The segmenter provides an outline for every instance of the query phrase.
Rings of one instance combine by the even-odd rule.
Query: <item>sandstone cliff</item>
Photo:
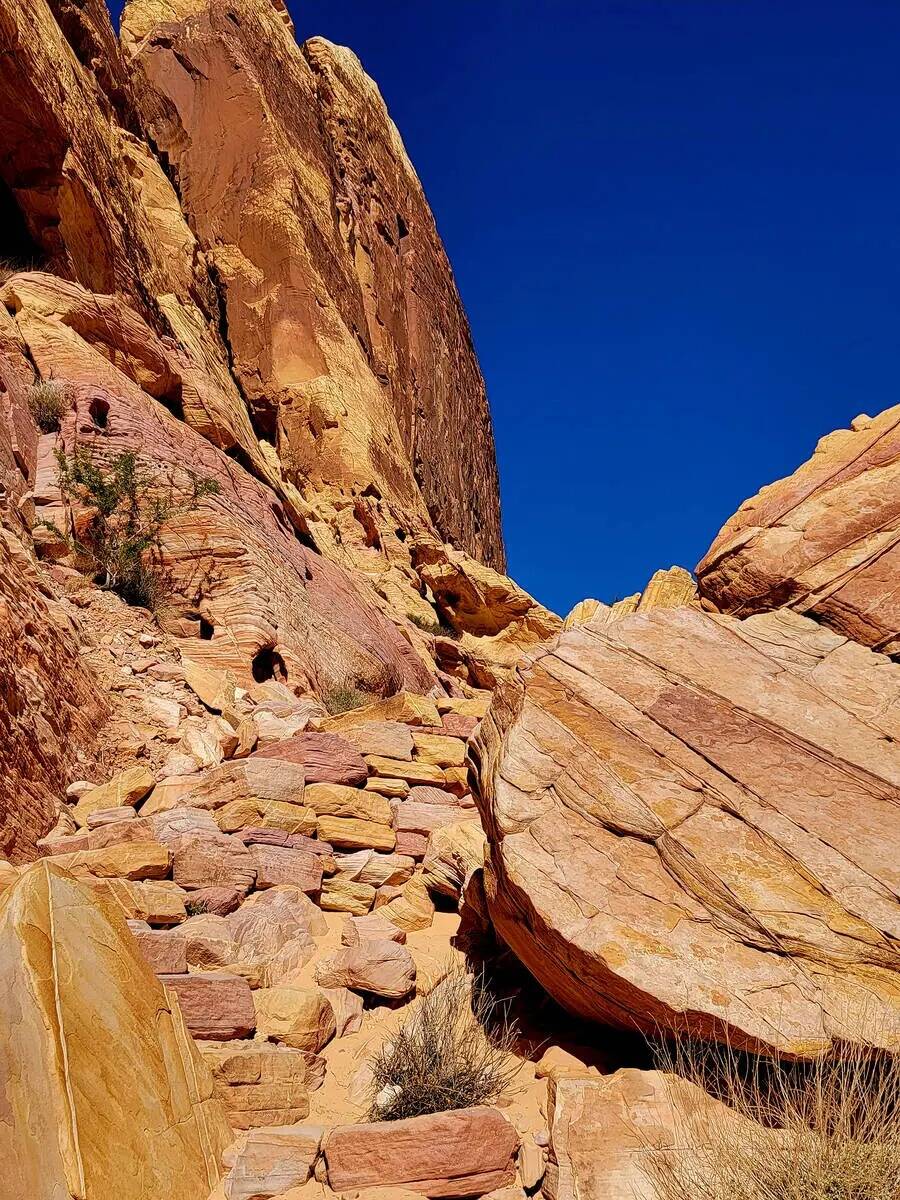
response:
[[[298,47],[285,11],[262,0],[242,4],[128,5],[120,48],[103,6],[6,0],[0,6],[0,213],[6,526],[19,567],[4,566],[4,588],[16,597],[17,622],[29,608],[26,564],[32,547],[55,566],[57,586],[71,590],[73,561],[45,523],[71,528],[78,518],[57,488],[55,455],[87,450],[99,465],[132,451],[147,475],[176,483],[192,470],[217,483],[217,496],[165,530],[157,554],[171,600],[157,617],[193,660],[229,670],[244,684],[271,677],[314,696],[345,687],[378,696],[404,688],[463,692],[491,681],[554,620],[504,578],[498,488],[489,410],[465,315],[424,193],[376,88],[352,53],[317,38]],[[18,736],[1,751],[8,781],[25,773],[35,821],[16,815],[15,790],[3,783],[7,848],[16,824],[26,849],[47,828],[67,772],[51,765],[85,747],[106,716],[102,685],[64,644],[70,605],[34,667],[33,698],[7,705]],[[517,605],[462,645],[438,646],[433,637],[454,606],[453,581],[492,571]],[[65,397],[59,431],[40,432],[27,412],[30,389],[49,380]],[[29,710],[52,707],[55,736],[40,738]],[[443,592],[432,589],[435,564],[442,564]],[[74,704],[47,705],[56,688]]]

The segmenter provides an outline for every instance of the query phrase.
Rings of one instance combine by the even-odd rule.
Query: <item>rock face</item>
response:
[[[502,570],[504,560],[490,416],[463,309],[425,197],[376,88],[350,52],[316,39],[298,47],[284,10],[263,0],[165,5],[135,0],[124,15],[122,51],[102,4],[9,0],[0,16],[0,51],[8,66],[0,83],[0,503],[4,528],[19,541],[2,549],[4,669],[0,718],[4,723],[0,767],[20,811],[0,818],[4,852],[22,857],[52,823],[55,801],[66,782],[56,747],[86,748],[108,714],[66,640],[66,622],[46,594],[36,597],[26,564],[33,542],[42,556],[61,561],[67,548],[38,518],[69,519],[56,487],[53,450],[84,447],[106,461],[127,449],[138,452],[141,470],[177,484],[189,469],[219,483],[219,494],[168,528],[158,550],[172,605],[161,621],[166,632],[192,641],[183,654],[201,670],[226,669],[241,686],[273,679],[323,701],[333,689],[356,688],[377,698],[403,689],[424,694],[435,686],[434,647],[405,621],[437,622],[413,549],[419,539]],[[63,431],[40,436],[26,404],[32,383],[50,380],[63,389]],[[44,661],[38,664],[20,629],[39,628]]]
[[[815,1053],[835,1037],[896,1045],[900,1036],[900,906],[897,901],[900,667],[786,610],[740,622],[682,607],[586,625],[564,633],[551,648],[537,652],[498,693],[474,740],[480,767],[480,808],[491,848],[484,878],[492,917],[501,935],[559,1002],[577,1014],[648,1031],[666,1027],[800,1056]]]
[[[900,409],[894,406],[874,418],[858,417],[848,430],[838,430],[821,439],[813,456],[790,476],[768,486],[746,502],[724,526],[696,570],[704,606],[743,617],[784,605],[813,617],[854,640],[893,655],[900,650]]]
[[[172,1200],[204,1200],[219,1178],[219,1159],[232,1134],[213,1092],[212,1079],[187,1034],[179,1014],[139,954],[117,909],[56,868],[39,863],[25,872],[0,902],[0,994],[8,1034],[0,1042],[0,1103],[10,1118],[0,1122],[0,1175],[10,1196],[42,1198],[76,1196],[91,1200]]]
[[[543,1193],[550,1200],[658,1200],[658,1183],[665,1178],[664,1164],[676,1155],[683,1163],[694,1147],[704,1144],[704,1129],[716,1129],[714,1146],[726,1139],[729,1126],[733,1127],[733,1137],[738,1139],[749,1122],[732,1110],[710,1098],[701,1088],[676,1076],[654,1071],[624,1069],[607,1078],[564,1076],[549,1080],[550,1157],[543,1183]],[[704,1165],[695,1161],[694,1172]]]
[[[28,523],[34,507],[28,496],[35,483],[39,432],[29,412],[26,399],[31,376],[20,360],[2,354],[4,337],[16,338],[7,324],[0,322],[0,855],[17,863],[34,857],[35,843],[54,824],[57,799],[67,781],[71,756],[90,745],[95,731],[109,711],[89,670],[80,662],[78,632],[61,608],[48,597],[28,551]]]
[[[362,511],[347,518],[365,522],[367,508],[428,513],[443,536],[499,567],[503,562],[489,412],[466,321],[425,197],[377,91],[353,54],[318,38],[298,47],[282,12],[262,0],[242,0],[238,12],[224,3],[183,3],[161,9],[149,0],[132,0],[124,12],[123,35],[137,66],[139,104],[151,134],[177,175],[180,195],[220,293],[234,371],[258,433],[274,442],[289,481],[324,494],[331,487],[360,496]],[[469,461],[452,450],[461,427],[473,429]],[[374,478],[377,494],[361,499]],[[214,146],[217,170],[209,171]]]

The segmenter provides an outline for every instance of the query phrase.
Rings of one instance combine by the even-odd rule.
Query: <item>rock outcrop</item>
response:
[[[900,906],[897,901],[900,669],[884,658],[785,610],[740,622],[683,608],[588,624],[564,633],[552,647],[537,652],[498,693],[474,740],[480,771],[480,808],[491,848],[484,876],[492,920],[502,937],[559,1002],[579,1015],[644,1030],[671,1029],[800,1056],[815,1054],[836,1038],[896,1046],[900,1040]]]
[[[741,1139],[752,1124],[733,1110],[714,1100],[694,1083],[663,1072],[625,1069],[603,1079],[575,1073],[551,1078],[548,1090],[548,1113],[550,1125],[550,1155],[542,1191],[551,1200],[659,1200],[676,1179],[695,1182],[708,1168],[709,1154],[698,1154],[697,1147],[726,1145],[729,1138]],[[670,1168],[677,1162],[682,1174],[673,1176]],[[760,1127],[754,1127],[754,1136],[762,1142]]]
[[[220,1176],[219,1158],[232,1136],[221,1105],[213,1094],[213,1080],[186,1032],[179,1013],[141,957],[123,919],[112,904],[56,868],[41,863],[30,867],[0,899],[0,993],[6,1033],[0,1041],[0,1100],[5,1117],[0,1123],[0,1174],[6,1195],[31,1198],[82,1197],[86,1200],[173,1200],[204,1200]]]
[[[36,479],[39,433],[26,404],[32,376],[25,366],[0,350],[0,855],[16,863],[35,857],[35,843],[54,824],[58,800],[80,753],[90,748],[96,727],[104,721],[109,709],[96,681],[79,658],[79,630],[55,601],[39,575],[30,552],[29,526],[35,515],[31,495]],[[15,331],[0,321],[0,348],[5,340],[16,346]]]
[[[813,456],[790,476],[765,487],[726,522],[697,569],[700,593],[705,607],[743,617],[784,605],[809,615],[855,641],[893,655],[900,653],[900,408],[893,407],[872,418],[859,416],[848,430],[838,430],[821,439]]]
[[[179,195],[218,289],[233,370],[258,434],[275,446],[286,477],[323,510],[329,502],[344,533],[371,520],[387,534],[429,516],[443,536],[498,567],[503,560],[489,412],[465,317],[424,195],[378,92],[352,53],[318,38],[298,47],[284,13],[263,0],[243,0],[237,9],[223,3],[183,3],[161,8],[150,0],[131,0],[123,16],[123,37],[137,67],[139,107],[152,136],[178,181]],[[468,459],[455,451],[460,429],[467,429]]]
[[[658,608],[677,608],[697,602],[697,588],[693,576],[682,567],[673,566],[655,571],[644,590],[615,601],[609,605],[595,599],[585,599],[576,604],[565,619],[563,625],[566,629],[585,624],[589,621],[614,621],[635,612],[645,612]]]

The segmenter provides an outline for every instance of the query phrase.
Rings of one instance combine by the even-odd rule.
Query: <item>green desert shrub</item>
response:
[[[509,1017],[508,1004],[492,996],[481,973],[469,976],[463,967],[452,967],[438,984],[418,1000],[411,1015],[391,1039],[383,1045],[373,1061],[369,1120],[397,1120],[424,1114],[490,1103],[507,1089],[522,1065],[513,1052],[520,1034],[516,1022]]]
[[[725,1104],[712,1106],[706,1118],[675,1108],[676,1150],[667,1156],[648,1156],[647,1175],[659,1200],[900,1200],[900,1059],[844,1044],[810,1063],[763,1059],[738,1053],[729,1046],[712,1047],[684,1040],[662,1052],[659,1065],[705,1089]],[[734,1114],[747,1120],[736,1123]]]
[[[82,536],[64,535],[84,569],[93,576],[98,584],[119,594],[128,603],[154,609],[166,588],[159,562],[160,534],[169,520],[196,509],[204,497],[220,492],[216,480],[202,478],[187,470],[181,483],[141,467],[133,451],[122,452],[107,463],[96,458],[82,446],[70,456],[61,450],[56,452],[60,490],[69,501],[91,511],[93,516]]]
[[[65,407],[65,391],[60,383],[51,380],[34,384],[28,391],[28,406],[32,416],[43,433],[58,432]]]

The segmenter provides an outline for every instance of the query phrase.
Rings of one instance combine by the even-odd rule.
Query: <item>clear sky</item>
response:
[[[898,401],[900,213],[900,2],[885,0],[288,0],[300,38],[318,34],[352,47],[380,86],[433,206],[470,319],[493,408],[510,574],[560,613],[587,594],[609,601],[640,588],[658,566],[694,566],[720,526],[745,498],[805,460],[822,434]]]
[[[560,613],[586,594],[609,600],[639,588],[658,566],[694,566],[723,522],[746,497],[806,459],[820,435],[900,400],[900,157],[900,2],[779,0],[542,0],[289,0],[300,37],[318,33],[353,47],[379,84],[431,200],[470,318],[494,413],[510,574]]]

